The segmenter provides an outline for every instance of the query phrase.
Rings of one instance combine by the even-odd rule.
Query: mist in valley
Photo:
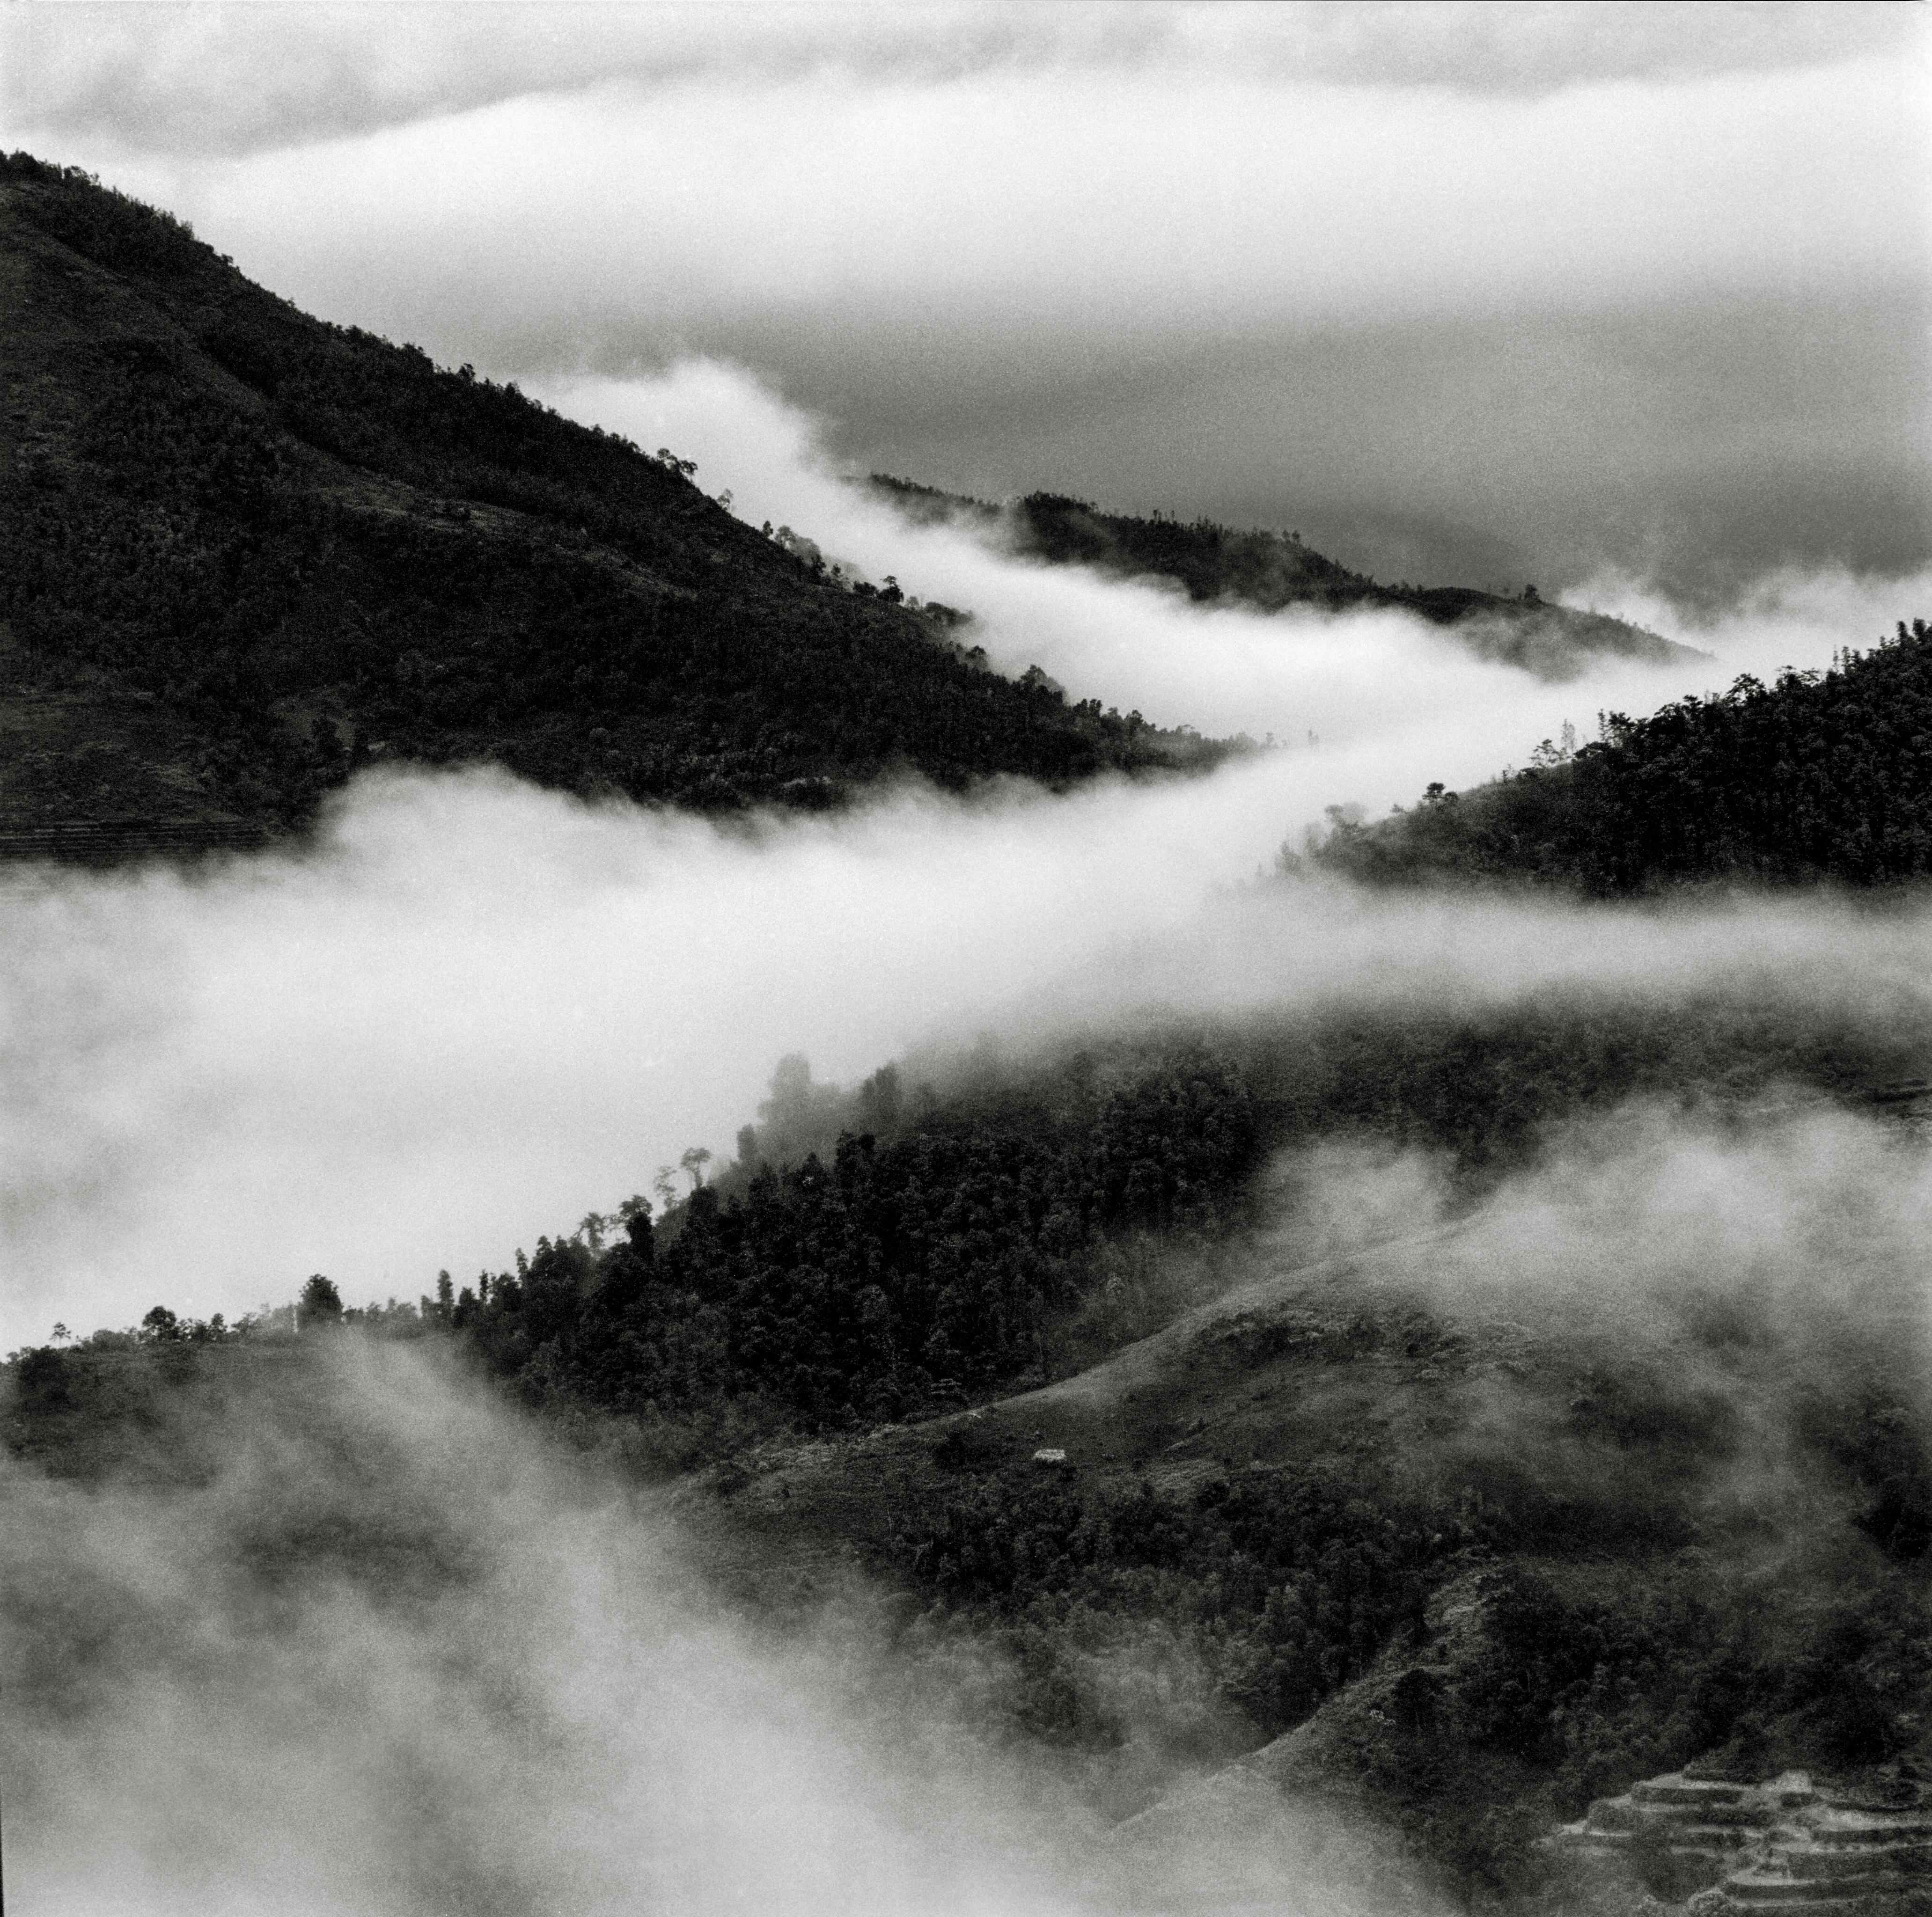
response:
[[[52,1323],[130,1322],[156,1299],[232,1317],[326,1270],[355,1298],[417,1296],[443,1268],[464,1275],[636,1191],[694,1146],[726,1156],[782,1057],[802,1053],[824,1080],[853,1083],[922,1040],[1027,1027],[1040,1037],[1145,1011],[1517,992],[1562,977],[1681,989],[1701,966],[1860,980],[1880,998],[1902,989],[1923,947],[1914,913],[1875,919],[1817,901],[1722,901],[1665,912],[1442,898],[1394,903],[1335,885],[1256,886],[1339,804],[1366,815],[1526,762],[1541,740],[1753,670],[1826,665],[1850,628],[1879,637],[1910,589],[1832,577],[1789,581],[1696,636],[1711,662],[1696,672],[1618,661],[1559,686],[1474,657],[1438,630],[1394,613],[1264,616],[1012,559],[956,529],[912,529],[838,481],[814,454],[808,424],[739,375],[700,367],[602,409],[614,428],[665,420],[759,511],[790,511],[868,571],[974,610],[973,637],[1005,670],[1043,663],[1078,697],[1102,687],[1160,721],[1284,739],[1201,779],[1090,787],[1056,798],[1016,784],[960,799],[908,784],[832,816],[729,823],[539,792],[495,773],[362,774],[308,849],[174,872],[15,874],[6,893],[5,1219],[14,1283],[0,1303],[0,1337],[34,1340]]]
[[[8,1337],[133,1321],[158,1299],[196,1316],[280,1302],[320,1269],[352,1301],[427,1291],[610,1206],[698,1143],[728,1172],[738,1127],[821,1110],[796,1142],[828,1151],[852,1084],[897,1057],[910,1085],[1021,1077],[1066,1049],[1178,1023],[1234,1035],[1302,1017],[1436,1022],[1544,1002],[1630,1019],[1748,1003],[1843,1037],[1881,1079],[1911,1077],[1932,1052],[1924,908],[1744,891],[1625,906],[1472,892],[1388,894],[1276,868],[1332,803],[1406,801],[1428,777],[1492,771],[1593,704],[1663,695],[1627,670],[1554,687],[1478,661],[1396,619],[1265,620],[1084,576],[1060,580],[952,533],[912,538],[849,505],[848,547],[915,587],[935,552],[1003,664],[1070,634],[1053,666],[1075,683],[1104,633],[1108,672],[1154,706],[1178,648],[1216,723],[1318,713],[1323,740],[1242,756],[1207,779],[952,798],[911,784],[836,815],[727,823],[543,794],[496,774],[363,775],[308,849],[171,873],[16,875],[6,894]],[[142,1436],[88,1486],[8,1467],[10,1695],[11,1872],[32,1907],[356,1910],[1100,1910],[1263,1895],[1305,1911],[1426,1912],[1460,1899],[1358,1803],[1241,1794],[1238,1739],[1176,1757],[1172,1721],[1218,1722],[1207,1673],[1136,1640],[1095,1649],[1080,1679],[1122,1712],[1125,1741],[1098,1769],[1012,1739],[1012,1656],[941,1610],[906,1638],[888,1590],[856,1571],[721,1620],[678,1509],[502,1409],[419,1348],[263,1349],[261,1372],[226,1386],[217,1427]],[[1659,1489],[1574,1412],[1579,1388],[1676,1446],[1666,1502],[1696,1512],[1723,1581],[1791,1594],[1891,1587],[1803,1409],[1833,1385],[1924,1415],[1926,1157],[1917,1134],[1787,1088],[1774,1061],[1752,1098],[1700,1110],[1646,1098],[1546,1135],[1522,1171],[1469,1186],[1444,1155],[1336,1136],[1276,1159],[1255,1227],[1206,1266],[1184,1257],[1151,1289],[1140,1329],[1197,1314],[1420,1310],[1461,1341],[1448,1431],[1401,1472],[1492,1471],[1534,1498],[1649,1510]],[[1732,665],[1828,657],[1848,600],[1873,625],[1880,593],[1822,580],[1700,635],[1720,683]]]
[[[1042,1802],[1018,1762],[998,1767],[949,1722],[896,1712],[863,1604],[783,1641],[718,1613],[680,1562],[674,1528],[594,1460],[575,1458],[419,1349],[338,1341],[315,1354],[284,1346],[227,1381],[216,1420],[163,1424],[100,1486],[50,1481],[10,1461],[5,1480],[9,1891],[34,1911],[556,1912],[795,1910],[1042,1911],[1081,1907],[1059,1871],[1090,1833],[1065,1793]]]
[[[688,1913],[1280,1912],[1293,1917],[1580,1916],[1545,1839],[1561,1820],[1687,1761],[1752,1781],[1798,1763],[1925,1795],[1924,1568],[1932,1547],[1932,903],[1922,888],[1666,882],[1612,900],[1542,881],[1363,884],[1320,848],[1441,786],[1460,793],[1746,675],[1817,674],[1932,608],[1924,451],[1923,33],[1888,9],[1462,8],[1196,9],[682,10],[352,13],[9,19],[8,120],[185,214],[250,271],[334,320],[398,330],[585,424],[676,456],[742,525],[942,612],[898,636],[1233,748],[1211,771],[943,789],[908,769],[817,809],[705,813],[541,789],[495,765],[370,763],[266,850],[92,870],[16,860],[0,870],[0,1754],[8,1886],[23,1913]],[[1026,555],[992,519],[914,523],[864,483],[874,466],[961,492],[1090,491],[1100,509],[1268,519],[1350,564],[1546,596],[1641,625],[1693,655],[1571,657],[1540,677],[1398,609],[1273,613]],[[802,569],[788,665],[853,641],[850,601]],[[739,532],[670,481],[700,574]],[[530,549],[592,547],[572,507]]]

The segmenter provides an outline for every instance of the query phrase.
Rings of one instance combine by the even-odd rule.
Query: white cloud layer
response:
[[[1016,345],[1031,331],[1114,323],[1141,334],[1446,314],[1618,309],[1641,302],[1919,284],[1927,258],[1921,87],[1897,61],[1862,60],[1818,69],[1690,78],[1657,88],[1612,81],[1500,103],[1438,90],[1283,82],[1263,75],[1024,72],[920,82],[820,73],[779,82],[701,76],[647,91],[622,78],[570,95],[531,94],[433,119],[214,163],[167,154],[122,160],[114,178],[182,212],[256,277],[328,314],[447,338],[460,328],[501,340],[603,333],[606,353],[751,320],[994,334]]]
[[[1302,4],[1090,4],[1048,9],[1010,4],[821,6],[794,4],[466,6],[426,4],[378,11],[364,7],[99,4],[82,2],[15,10],[8,21],[8,102],[16,118],[63,132],[110,131],[128,145],[231,151],[410,121],[526,94],[574,91],[616,78],[662,87],[708,75],[763,80],[828,73],[931,82],[986,73],[1169,70],[1528,94],[1601,80],[1657,80],[1728,72],[1774,70],[1896,51],[1914,34],[1908,10],[1880,4],[1378,4],[1377,0],[1307,0]]]

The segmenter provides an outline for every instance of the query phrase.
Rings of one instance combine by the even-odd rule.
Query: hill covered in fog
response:
[[[1547,601],[1530,586],[1516,598],[1466,588],[1382,584],[1314,550],[1295,533],[1226,526],[1204,518],[1186,523],[1168,516],[1144,518],[1106,511],[1085,500],[1040,491],[999,505],[882,475],[872,475],[871,489],[916,523],[962,523],[996,539],[1021,556],[1053,565],[1084,566],[1116,577],[1162,581],[1180,586],[1194,603],[1235,604],[1271,613],[1298,607],[1334,612],[1373,608],[1406,611],[1446,631],[1478,657],[1509,664],[1549,681],[1570,680],[1604,657],[1686,663],[1705,655],[1623,620]]]
[[[1339,1799],[1405,1842],[1462,1907],[1579,1913],[1541,1837],[1638,1781],[1691,1763],[1719,1781],[1808,1769],[1837,1794],[1917,1801],[1932,1678],[1924,1635],[1932,1507],[1918,1239],[1927,1188],[1913,1101],[1895,1095],[1932,1050],[1932,1026],[1912,993],[1723,956],[1492,997],[1379,996],[908,1059],[842,1094],[789,1064],[728,1164],[689,1155],[689,1186],[560,1227],[509,1266],[401,1305],[356,1306],[316,1278],[299,1308],[232,1327],[153,1311],[140,1326],[16,1354],[8,1376],[7,1446],[61,1478],[197,1472],[196,1445],[227,1445],[236,1379],[271,1391],[292,1334],[430,1341],[668,1498],[706,1574],[762,1616],[808,1611],[854,1576],[901,1621],[892,1652],[948,1686],[970,1656],[975,1733],[1066,1766],[1126,1844],[1196,1831],[1216,1805]]]
[[[926,1708],[959,1713],[973,1736],[1054,1769],[1112,1829],[1102,1847],[1166,1863],[1232,1816],[1244,1832],[1338,1805],[1460,1908],[1568,1917],[1637,1907],[1580,1898],[1544,1837],[1637,1781],[1688,1764],[1720,1784],[1804,1768],[1840,1802],[1917,1804],[1927,1761],[1932,1482],[1916,1245],[1922,1153],[1870,1086],[1926,1042],[1918,1024],[1814,1000],[1766,1005],[1744,981],[1672,1006],[1559,995],[1477,1017],[1347,1018],[1145,1035],[832,1093],[790,1071],[722,1176],[654,1219],[633,1202],[421,1304],[350,1310],[317,1278],[295,1313],[230,1328],[153,1312],[138,1330],[16,1354],[4,1379],[6,1448],[52,1479],[118,1486],[158,1522],[268,1427],[344,1426],[328,1448],[350,1467],[320,1513],[248,1490],[230,1500],[254,1568],[297,1593],[343,1574],[434,1631],[437,1583],[475,1574],[391,1438],[370,1448],[359,1427],[416,1413],[316,1392],[337,1341],[421,1342],[486,1374],[575,1444],[614,1457],[677,1514],[683,1553],[732,1604],[796,1625],[828,1604],[878,1606],[874,1640]],[[1242,1838],[1220,1862],[1258,1880],[1186,1907],[1234,1910],[1306,1880],[1306,1862],[1258,1865]],[[66,1616],[32,1580],[8,1598],[14,1640],[49,1643]],[[459,1471],[446,1487],[482,1526],[497,1492]],[[115,1639],[133,1679],[156,1654]],[[1638,1858],[1660,1891],[1678,1863]]]
[[[693,484],[688,463],[567,421],[507,387],[434,365],[421,351],[314,319],[251,283],[175,220],[66,170],[16,154],[0,172],[0,319],[9,342],[0,455],[16,482],[0,535],[0,723],[8,735],[0,826],[22,849],[220,840],[299,822],[358,765],[495,763],[544,786],[725,811],[752,804],[834,804],[860,783],[910,770],[952,789],[1000,773],[1061,785],[1099,771],[1212,764],[1219,748],[1067,702],[1039,675],[1018,683],[992,672],[955,637],[957,617],[840,578],[740,522]]]

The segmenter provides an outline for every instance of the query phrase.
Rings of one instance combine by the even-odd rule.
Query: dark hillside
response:
[[[1682,700],[1642,720],[1607,714],[1601,739],[1569,753],[1545,744],[1532,766],[1460,795],[1433,786],[1418,804],[1370,827],[1340,822],[1312,855],[1324,865],[1370,882],[1546,879],[1602,894],[1636,892],[1675,882],[1718,879],[1884,885],[1922,879],[1932,869],[1932,625],[1916,619],[1866,653],[1846,652],[1828,673],[1786,672],[1770,687],[1747,675],[1724,694]]]
[[[905,1625],[896,1652],[944,1673],[966,1643],[992,1673],[971,1706],[994,1736],[1060,1753],[1112,1817],[1138,1813],[1194,1774],[1267,1749],[1266,1778],[1355,1793],[1480,1907],[1526,1913],[1541,1869],[1533,1838],[1634,1781],[1696,1760],[1756,1777],[1793,1764],[1875,1787],[1927,1761],[1932,1502],[1922,1316],[1910,1258],[1856,1255],[1764,1314],[1756,1285],[1672,1265],[1634,1289],[1567,1266],[1577,1240],[1493,1195],[1564,1152],[1564,1124],[1641,1104],[1687,1113],[1712,1141],[1838,1107],[1874,1115],[1874,1149],[1909,1152],[1931,1033],[1922,1007],[1788,996],[1744,975],[1681,999],[1548,992],[1489,1008],[1380,1008],[1111,1036],[1046,1056],[887,1069],[844,1095],[788,1068],[731,1166],[659,1215],[634,1199],[418,1304],[351,1308],[317,1275],[295,1307],[228,1325],[152,1310],[138,1327],[16,1353],[0,1379],[0,1445],[62,1477],[146,1483],[167,1497],[200,1483],[250,1396],[310,1420],[313,1352],[343,1331],[419,1340],[496,1379],[512,1398],[662,1484],[704,1563],[734,1595],[783,1611],[862,1571]],[[1334,1146],[1425,1154],[1450,1200],[1359,1253],[1312,1261],[1300,1252],[1305,1154]],[[388,1575],[392,1531],[333,1520],[275,1551],[325,1550]]]
[[[1596,655],[1687,662],[1705,655],[1616,619],[1543,601],[1532,586],[1518,599],[1465,588],[1382,585],[1312,550],[1295,534],[1228,527],[1204,518],[1188,523],[1162,515],[1146,519],[1105,512],[1084,500],[1037,492],[1004,506],[954,496],[905,480],[874,475],[872,486],[910,519],[928,523],[956,517],[1003,535],[1019,553],[1052,564],[1083,565],[1120,577],[1164,580],[1180,585],[1195,602],[1231,601],[1271,613],[1300,605],[1337,612],[1364,607],[1399,608],[1449,630],[1477,656],[1514,665],[1547,680],[1575,678]]]
[[[1534,1841],[1601,1794],[1689,1761],[1868,1778],[1924,1757],[1920,1718],[1932,1672],[1922,1628],[1932,1520],[1916,1318],[1890,1293],[1868,1313],[1847,1268],[1829,1324],[1792,1334],[1741,1331],[1734,1304],[1674,1295],[1652,1323],[1611,1287],[1589,1302],[1509,1278],[1514,1224],[1489,1225],[1486,1196],[1546,1153],[1565,1119],[1651,1098],[1743,1130],[1793,1099],[1876,1111],[1924,1053],[1923,1021],[1790,1002],[1748,980],[1674,1005],[1550,994],[1487,1013],[1339,1016],[1120,1039],[1014,1070],[974,1064],[936,1089],[889,1071],[842,1101],[791,1075],[728,1170],[657,1222],[633,1203],[429,1309],[524,1400],[571,1420],[615,1412],[642,1461],[703,1469],[678,1499],[721,1574],[754,1596],[800,1589],[855,1559],[902,1593],[920,1643],[943,1660],[960,1634],[1001,1654],[1007,1676],[983,1701],[999,1734],[1079,1755],[1100,1801],[1118,1817],[1200,1769],[1280,1740],[1259,1775],[1354,1794],[1400,1826],[1472,1907],[1527,1909],[1546,1862]],[[1292,1197],[1260,1176],[1274,1155],[1336,1140],[1423,1149],[1458,1194],[1450,1223],[1361,1256],[1298,1267]],[[1779,1516],[1732,1465],[1767,1443],[1817,1487]]]
[[[1049,684],[1003,679],[950,637],[949,619],[827,574],[733,517],[692,484],[687,464],[562,420],[507,387],[435,367],[421,351],[314,320],[249,282],[178,222],[67,170],[16,154],[0,163],[0,324],[8,341],[0,448],[10,497],[0,527],[0,719],[12,747],[0,779],[0,833],[113,838],[157,826],[218,839],[295,824],[368,759],[497,762],[544,785],[725,810],[758,803],[834,804],[860,782],[908,769],[952,788],[996,773],[1065,783],[1102,770],[1211,763],[1219,749],[1066,704]]]

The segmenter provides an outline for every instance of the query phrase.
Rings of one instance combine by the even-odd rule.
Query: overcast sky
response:
[[[854,460],[989,496],[1052,486],[1118,505],[1288,526],[1384,577],[1564,587],[1609,562],[1707,592],[1778,565],[1903,572],[1931,552],[1926,326],[1932,259],[1928,10],[1911,6],[1430,4],[1186,7],[9,5],[3,15],[7,142],[88,167],[182,214],[253,276],[310,309],[525,381],[650,371],[692,352],[736,361],[825,422],[830,444]]]

